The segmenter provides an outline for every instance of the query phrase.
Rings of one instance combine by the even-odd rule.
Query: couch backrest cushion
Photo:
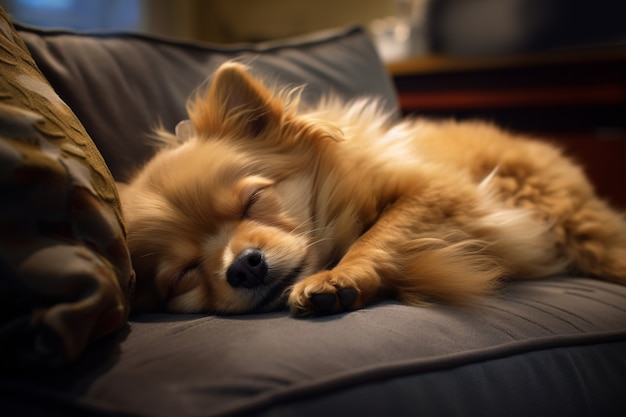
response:
[[[77,356],[88,342],[122,327],[125,323],[134,282],[117,193],[113,179],[99,152],[70,108],[62,101],[37,68],[24,44],[0,7],[0,303],[0,368],[48,365],[58,365]]]
[[[205,81],[219,64],[234,59],[249,65],[252,72],[280,85],[294,86],[307,85],[303,96],[306,101],[312,101],[331,91],[347,99],[365,95],[379,96],[385,100],[389,109],[396,109],[395,93],[388,75],[366,33],[358,28],[345,28],[278,42],[231,46],[212,46],[166,40],[154,37],[128,34],[82,34],[64,31],[48,31],[18,26],[19,31],[38,65],[59,94],[77,114],[98,147],[116,179],[123,180],[151,155],[153,150],[148,139],[151,132],[160,123],[169,130],[186,117],[185,104],[189,95]]]

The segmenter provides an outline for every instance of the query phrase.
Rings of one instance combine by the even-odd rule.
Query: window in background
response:
[[[66,28],[81,30],[138,30],[141,26],[141,0],[91,0],[87,1],[75,0],[0,0],[0,4],[12,17],[17,22],[43,27]]]

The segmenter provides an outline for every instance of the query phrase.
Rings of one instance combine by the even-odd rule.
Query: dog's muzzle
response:
[[[267,275],[267,265],[263,251],[257,248],[248,248],[241,252],[232,263],[227,270],[226,275],[228,283],[235,288],[241,287],[246,288],[253,288],[265,283],[265,279]]]

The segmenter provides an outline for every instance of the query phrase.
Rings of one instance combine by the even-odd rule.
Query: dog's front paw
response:
[[[290,294],[288,302],[290,308],[293,314],[299,316],[323,315],[356,309],[362,307],[362,301],[361,293],[355,281],[351,279],[343,277],[333,271],[324,271],[308,277],[294,286]]]

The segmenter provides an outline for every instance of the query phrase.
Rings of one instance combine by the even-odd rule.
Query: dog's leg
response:
[[[474,296],[487,293],[495,287],[499,278],[506,274],[506,268],[499,258],[492,255],[488,249],[491,243],[471,235],[468,231],[463,230],[463,225],[471,225],[483,214],[480,209],[466,207],[472,202],[459,203],[458,196],[447,203],[439,199],[436,207],[425,204],[416,197],[408,197],[397,201],[382,214],[374,225],[357,240],[333,269],[317,273],[302,280],[293,287],[288,302],[293,313],[302,316],[331,313],[360,308],[371,303],[384,293],[394,295],[402,301],[417,305],[433,298],[453,302],[463,302]]]

